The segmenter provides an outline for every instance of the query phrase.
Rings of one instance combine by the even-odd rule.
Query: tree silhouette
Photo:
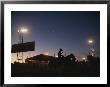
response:
[[[63,54],[63,49],[62,51],[61,47],[58,53],[58,58],[60,58],[65,57],[61,54]]]
[[[74,54],[72,53],[66,56],[63,56],[63,50],[60,48],[58,52],[58,58],[54,57],[56,56],[51,56],[42,54],[38,55],[25,59],[25,62],[27,63],[22,64],[15,62],[13,63],[15,64],[11,64],[12,66],[12,76],[39,76],[37,77],[42,76],[40,77],[45,76],[53,76],[51,77],[55,76],[55,77],[59,76],[63,77],[61,76],[73,77],[71,76],[76,77],[85,77],[85,76],[87,77],[100,76],[100,59],[101,58],[90,55],[87,56],[87,61],[80,61],[76,60],[76,58]]]

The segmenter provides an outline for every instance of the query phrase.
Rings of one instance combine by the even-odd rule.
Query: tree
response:
[[[60,58],[65,57],[61,54],[63,54],[63,49],[62,51],[61,47],[58,53],[58,58]]]

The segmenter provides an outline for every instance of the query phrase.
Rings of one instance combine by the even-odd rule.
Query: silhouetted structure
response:
[[[60,58],[65,57],[61,54],[63,54],[63,49],[62,51],[61,47],[58,53],[58,58]]]
[[[60,77],[58,76],[63,77],[99,77],[100,75],[100,59],[99,57],[95,57],[91,55],[88,55],[87,57],[87,61],[80,61],[76,60],[76,58],[74,54],[72,54],[72,53],[64,57],[63,54],[62,56],[63,51],[61,48],[58,53],[59,54],[58,58],[55,57],[42,54],[38,55],[25,59],[25,62],[27,63],[21,64],[16,62],[13,64],[12,65],[12,78],[13,76],[16,77],[22,76],[25,77],[36,77],[34,76],[41,77]]]

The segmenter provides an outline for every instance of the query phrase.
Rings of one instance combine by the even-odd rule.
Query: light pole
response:
[[[21,28],[18,30],[20,43],[22,44],[21,48],[22,46],[22,64],[23,62],[23,42],[24,44],[23,35],[25,33],[29,31],[25,28]]]
[[[89,39],[88,41],[89,51],[90,49],[89,55],[90,53],[93,57],[95,55],[94,42],[94,40],[93,39]]]

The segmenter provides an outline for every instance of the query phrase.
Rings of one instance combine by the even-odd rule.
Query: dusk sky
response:
[[[17,30],[21,27],[19,26],[26,27],[28,30],[28,32],[24,34],[24,42],[36,41],[35,42],[35,50],[36,51],[32,52],[31,56],[41,54],[47,53],[50,55],[54,55],[55,52],[56,56],[60,48],[62,48],[64,50],[64,54],[66,53],[67,55],[71,53],[72,53],[76,56],[80,57],[87,56],[89,48],[88,49],[87,41],[89,38],[93,38],[95,41],[95,43],[96,55],[100,56],[100,12],[92,11],[12,11],[11,16],[11,23],[12,29],[11,33],[12,37],[11,38],[12,44],[18,43],[18,34]]]

